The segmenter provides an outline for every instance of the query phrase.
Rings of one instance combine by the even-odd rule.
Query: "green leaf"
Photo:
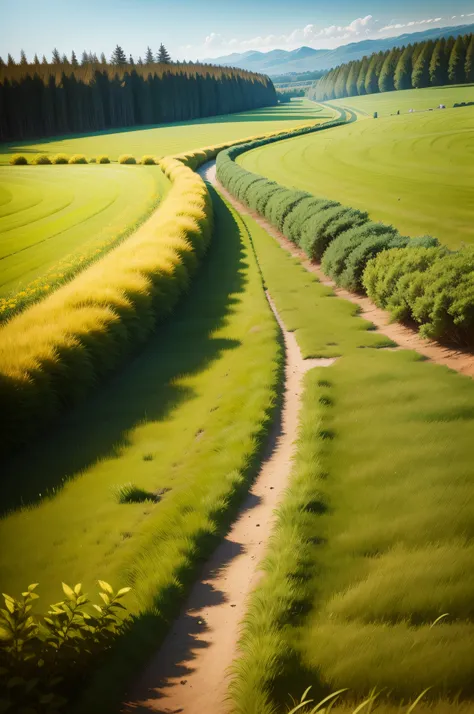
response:
[[[27,589],[31,592],[36,589],[36,588],[38,585],[38,583],[33,583],[35,584],[30,584]]]
[[[105,581],[101,580],[97,580],[99,585],[102,589],[103,590],[110,594],[113,594],[113,590],[111,586]]]
[[[82,586],[80,582],[79,584],[76,584],[74,588],[74,593],[77,595],[79,595],[81,591]]]
[[[129,592],[131,591],[131,587],[124,587],[119,590],[116,596],[118,598],[123,596]]]
[[[5,604],[8,610],[11,614],[13,614],[15,610],[15,605],[14,601],[5,597]]]
[[[11,689],[17,686],[22,685],[26,682],[25,681],[22,677],[16,676],[14,676],[7,681],[7,688]]]
[[[99,595],[107,606],[108,605],[110,604],[110,599],[106,593],[102,592],[100,592]]]
[[[55,696],[53,692],[48,694],[43,695],[39,698],[39,702],[42,704],[49,704],[53,702]]]
[[[71,600],[75,600],[76,598],[74,591],[66,584],[63,581],[62,586],[63,590],[66,596]]]

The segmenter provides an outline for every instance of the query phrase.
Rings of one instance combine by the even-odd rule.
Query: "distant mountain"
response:
[[[474,24],[460,26],[439,28],[433,28],[420,32],[375,40],[366,40],[341,46],[332,50],[315,49],[304,46],[292,51],[280,50],[274,50],[269,52],[249,51],[241,54],[236,53],[203,61],[223,66],[230,66],[271,75],[318,70],[326,70],[348,61],[361,59],[363,56],[412,43],[442,37],[455,36],[474,32]]]

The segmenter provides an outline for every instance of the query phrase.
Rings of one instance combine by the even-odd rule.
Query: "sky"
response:
[[[0,56],[5,59],[9,52],[18,60],[22,48],[30,60],[36,54],[50,58],[53,48],[69,55],[73,48],[78,56],[84,50],[111,55],[116,43],[136,59],[144,54],[148,45],[156,53],[162,41],[174,59],[196,60],[252,50],[269,51],[276,48],[290,50],[305,45],[316,48],[327,49],[359,40],[383,38],[436,27],[474,23],[474,0],[336,0],[332,2],[314,0],[73,0],[0,0]]]

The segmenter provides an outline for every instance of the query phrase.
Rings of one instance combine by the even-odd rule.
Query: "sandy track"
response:
[[[444,346],[436,342],[424,339],[414,330],[399,323],[391,323],[389,313],[377,307],[366,297],[348,291],[339,287],[321,271],[320,266],[309,261],[305,253],[287,239],[269,223],[259,215],[251,211],[247,207],[232,196],[217,180],[215,160],[202,167],[201,174],[221,192],[225,197],[239,212],[250,216],[271,235],[290,253],[301,260],[302,265],[309,271],[317,275],[322,284],[332,287],[336,295],[360,306],[360,316],[370,321],[376,326],[377,330],[391,339],[401,348],[415,350],[433,362],[446,366],[467,376],[474,377],[474,356],[471,352]]]
[[[193,714],[222,714],[229,710],[226,701],[228,682],[228,669],[235,657],[240,625],[246,610],[246,601],[259,576],[259,564],[263,556],[275,518],[274,510],[281,500],[288,483],[295,446],[304,372],[316,366],[330,366],[335,359],[311,359],[303,360],[294,334],[286,330],[268,293],[268,300],[282,331],[285,349],[285,378],[282,408],[272,428],[262,466],[229,532],[205,566],[200,578],[195,584],[183,609],[160,649],[152,659],[122,710],[124,712],[157,712]]]

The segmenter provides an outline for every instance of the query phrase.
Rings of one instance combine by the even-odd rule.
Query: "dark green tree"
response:
[[[100,63],[101,65],[105,65],[107,64],[107,60],[105,55],[106,54],[102,52],[100,56]]]
[[[394,80],[395,71],[397,66],[400,55],[400,50],[397,48],[393,48],[385,58],[383,64],[382,64],[378,81],[379,91],[382,92],[392,91],[395,89]]]
[[[56,49],[58,48],[54,48],[52,55],[52,63],[55,64],[61,64],[61,58],[58,50]]]
[[[158,63],[166,64],[170,64],[171,60],[170,56],[168,52],[163,44],[161,44],[159,50],[157,58]]]
[[[384,54],[380,52],[372,55],[370,59],[365,81],[365,88],[366,94],[370,94],[378,92],[378,68]]]
[[[87,51],[84,50],[82,53],[81,58],[81,66],[87,66],[89,63],[89,56],[87,52]]]
[[[150,47],[148,45],[145,55],[145,64],[153,64],[154,62],[154,56],[152,51]]]
[[[346,83],[346,96],[350,97],[357,95],[357,80],[359,72],[360,65],[360,61],[354,61],[350,63],[350,67]]]
[[[449,81],[453,84],[459,84],[463,82],[465,77],[465,69],[466,51],[462,36],[458,36],[456,39],[450,55],[448,67],[448,73]]]
[[[139,66],[143,66],[143,61],[141,57],[142,56],[139,56],[137,61],[137,65]]]
[[[20,55],[20,65],[22,66],[26,66],[28,65],[28,61],[25,53],[24,50],[21,50]]]
[[[41,64],[44,65],[48,65],[48,62],[46,57],[43,53],[42,60]]]
[[[71,54],[71,65],[72,67],[77,68],[79,65],[76,54],[75,55],[74,49]]]
[[[465,64],[465,81],[468,83],[474,83],[474,34],[472,34],[467,48]]]
[[[369,64],[369,58],[366,56],[364,56],[361,62],[358,76],[357,81],[357,91],[358,95],[363,95],[366,93],[365,86],[365,80]]]
[[[67,54],[63,54],[61,61],[63,65],[68,65],[70,64],[68,59],[66,55]]]
[[[117,45],[112,55],[111,60],[111,65],[122,66],[127,64],[127,59],[125,54],[122,48],[118,45]]]
[[[394,75],[394,86],[396,90],[403,90],[412,88],[412,74],[413,68],[412,64],[413,50],[413,46],[409,44],[408,46],[404,48],[398,60]]]
[[[430,82],[429,69],[432,51],[429,42],[425,43],[414,64],[412,75],[412,84],[414,88],[421,88],[428,87]]]
[[[33,60],[33,64],[36,66],[38,66],[40,63],[39,59],[37,54],[35,53]]]
[[[9,52],[7,59],[7,65],[10,67],[12,67],[16,65],[16,63],[11,54]]]
[[[436,43],[431,58],[429,68],[430,84],[433,86],[441,86],[447,84],[448,80],[448,65],[445,48],[446,44],[445,38],[440,38]]]
[[[129,59],[129,65],[134,66],[135,64],[132,54],[130,54]]]
[[[343,98],[347,96],[346,91],[346,86],[350,68],[349,64],[344,64],[340,67],[335,84],[335,98]]]

